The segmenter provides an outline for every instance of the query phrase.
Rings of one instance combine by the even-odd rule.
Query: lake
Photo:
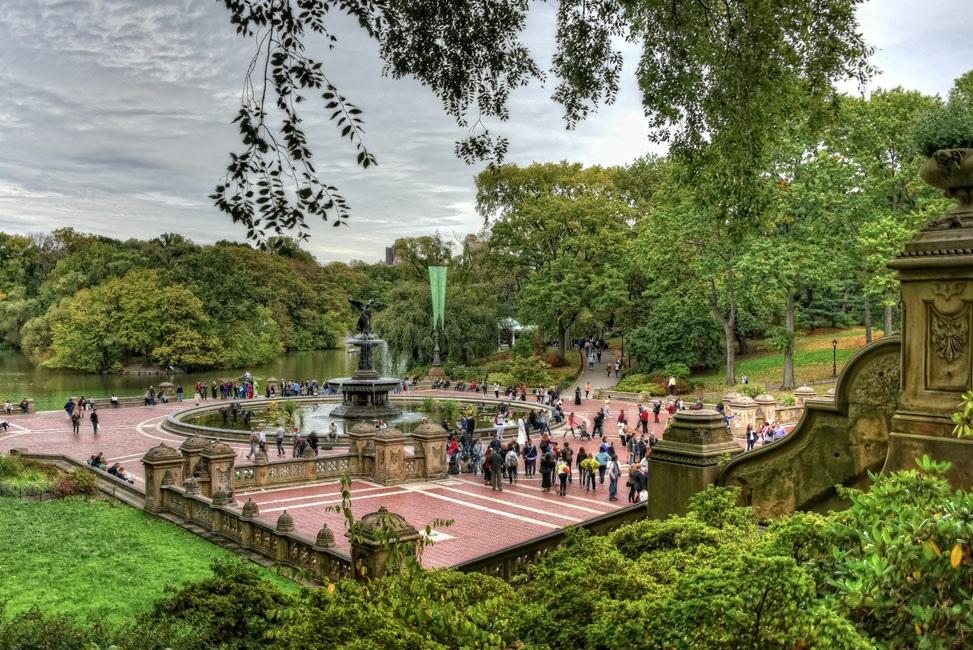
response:
[[[109,397],[113,391],[120,396],[141,395],[149,385],[156,385],[168,379],[161,375],[86,374],[75,371],[39,368],[33,365],[20,351],[0,350],[0,403],[7,399],[16,404],[24,397],[35,400],[39,411],[61,408],[68,398],[74,396]],[[269,377],[303,380],[312,379],[323,381],[330,378],[351,375],[357,362],[357,354],[347,354],[343,349],[286,353],[269,363],[248,368],[223,369],[199,372],[175,374],[168,380],[184,386],[187,395],[191,397],[195,383],[239,379],[248,369],[257,380],[261,393],[264,388],[263,380]]]

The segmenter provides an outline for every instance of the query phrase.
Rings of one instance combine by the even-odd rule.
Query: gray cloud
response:
[[[0,229],[19,233],[68,226],[119,237],[150,237],[166,231],[178,231],[201,242],[242,238],[242,232],[211,206],[207,196],[225,168],[228,152],[238,146],[232,120],[253,44],[237,36],[219,2],[196,0],[0,0],[0,143]],[[453,156],[453,143],[464,135],[442,112],[438,101],[415,81],[382,79],[377,49],[350,20],[337,18],[338,50],[315,49],[341,90],[365,112],[369,146],[379,159],[379,167],[362,171],[321,111],[307,106],[308,133],[318,157],[317,166],[327,181],[341,187],[354,211],[348,228],[313,223],[310,248],[321,260],[378,259],[394,238],[438,231],[449,237],[478,230],[482,224],[474,212],[473,178],[479,168],[467,166]],[[575,160],[588,164],[622,164],[651,150],[634,75],[638,52],[634,45],[621,44],[627,60],[617,104],[605,108],[571,133],[564,129],[559,108],[549,100],[550,88],[530,87],[513,94],[510,121],[495,128],[510,139],[510,162]],[[873,0],[860,11],[865,36],[879,48],[874,61],[883,71],[876,85],[901,85],[941,94],[973,59],[973,47],[949,16],[963,16],[963,0]],[[534,2],[525,37],[541,63],[551,60],[554,6]]]

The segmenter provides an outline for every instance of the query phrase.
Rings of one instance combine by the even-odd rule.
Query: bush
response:
[[[531,336],[521,336],[510,349],[512,356],[516,358],[531,358],[534,354],[534,344]]]
[[[747,384],[738,384],[734,386],[733,390],[749,397],[752,399],[766,392],[766,389],[764,385],[751,382]]]
[[[566,360],[556,350],[547,350],[540,355],[540,358],[552,368],[557,368],[566,365]]]
[[[76,468],[72,474],[74,480],[76,493],[87,495],[94,495],[97,491],[97,478],[94,472],[87,468]]]
[[[667,379],[670,377],[674,377],[678,380],[688,380],[691,374],[691,370],[685,363],[679,362],[672,362],[659,369],[652,373],[653,374],[659,375]]]
[[[630,374],[619,381],[615,389],[619,391],[637,393],[642,392],[646,392],[653,396],[661,396],[667,394],[667,390],[659,377],[646,374],[637,373],[635,374]]]
[[[625,339],[625,350],[643,367],[661,368],[673,363],[679,363],[691,368],[714,367],[719,363],[723,353],[721,341],[722,330],[716,323],[706,303],[691,296],[667,296],[656,302],[647,320],[639,327],[627,333]]]
[[[932,156],[937,150],[957,148],[973,148],[973,107],[967,106],[957,99],[951,99],[947,104],[928,111],[916,124],[913,135],[917,148],[926,156]]]

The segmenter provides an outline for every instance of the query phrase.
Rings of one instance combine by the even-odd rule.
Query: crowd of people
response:
[[[93,435],[97,436],[100,418],[93,399],[82,396],[79,399],[71,398],[65,403],[64,408],[72,427],[72,433],[76,436],[80,435],[81,423],[87,413],[92,429]]]
[[[89,457],[87,464],[91,467],[99,469],[106,472],[110,475],[126,482],[130,484],[134,484],[135,480],[125,469],[120,463],[114,463],[109,465],[106,459],[103,452],[99,452]]]
[[[5,415],[12,415],[16,409],[19,409],[22,414],[28,414],[30,407],[30,402],[27,398],[23,398],[16,408],[8,398],[5,403],[3,409]]]

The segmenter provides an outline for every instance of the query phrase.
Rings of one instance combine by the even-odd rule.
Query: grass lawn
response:
[[[797,335],[794,359],[796,383],[825,381],[832,379],[832,340],[837,340],[837,370],[839,375],[845,363],[865,344],[864,327],[841,330],[818,331],[807,335]],[[752,352],[745,356],[738,356],[736,362],[736,375],[738,380],[744,374],[748,375],[751,382],[768,386],[779,386],[783,378],[784,358],[782,353],[771,351],[759,340],[752,344]],[[705,392],[718,392],[727,390],[724,383],[725,369],[721,368],[718,372],[708,372],[704,375],[695,375],[690,378],[697,385],[701,384]],[[817,387],[821,393],[830,386],[823,384]],[[876,330],[875,339],[882,337],[881,330]]]
[[[209,576],[213,558],[237,558],[234,554],[175,525],[125,505],[112,506],[110,501],[77,499],[31,502],[9,497],[0,497],[0,602],[5,601],[8,615],[26,610],[36,605],[47,613],[62,613],[114,623],[146,611],[163,593],[166,585],[179,586],[184,582]],[[296,584],[261,568],[270,579],[289,590],[297,590]]]

